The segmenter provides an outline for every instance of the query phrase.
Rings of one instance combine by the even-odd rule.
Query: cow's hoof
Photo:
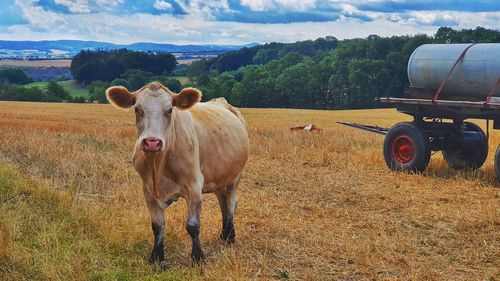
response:
[[[224,243],[228,244],[232,244],[236,241],[235,237],[234,232],[228,235],[227,233],[221,232],[223,233],[219,236],[220,240],[224,241]]]
[[[205,257],[203,252],[200,247],[197,249],[193,249],[191,255],[191,259],[192,257],[193,264],[197,265],[200,264],[205,263]]]
[[[158,264],[163,262],[164,260],[164,254],[162,253],[157,253],[153,252],[150,256],[148,260],[149,263],[152,264]]]
[[[219,238],[227,244],[233,244],[235,241],[235,234],[234,230],[230,231],[223,231],[219,237]]]

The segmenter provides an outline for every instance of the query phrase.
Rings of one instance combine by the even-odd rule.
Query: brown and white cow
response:
[[[237,202],[236,191],[241,175],[249,154],[249,139],[245,121],[237,108],[232,107],[223,97],[200,104],[201,92],[193,88],[185,88],[177,95],[158,82],[153,82],[134,92],[130,93],[125,87],[117,86],[107,89],[106,94],[109,101],[119,108],[125,109],[134,107],[136,116],[137,138],[133,155],[133,164],[142,179],[145,198],[150,212],[154,237],[154,245],[149,261],[153,263],[164,261],[163,237],[165,220],[164,210],[181,196],[186,200],[188,213],[186,229],[192,240],[192,260],[199,263],[204,257],[199,238],[202,193],[215,193],[219,202],[223,217],[221,239],[229,243],[234,242],[235,236],[233,217]]]

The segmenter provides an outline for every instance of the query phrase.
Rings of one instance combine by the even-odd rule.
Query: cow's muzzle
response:
[[[149,152],[156,152],[160,150],[162,146],[162,142],[160,139],[154,138],[147,138],[142,141],[143,150]]]

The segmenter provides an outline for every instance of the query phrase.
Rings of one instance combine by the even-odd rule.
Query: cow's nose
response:
[[[148,138],[143,140],[143,148],[145,151],[152,152],[156,152],[160,150],[162,145],[162,141],[156,138]]]

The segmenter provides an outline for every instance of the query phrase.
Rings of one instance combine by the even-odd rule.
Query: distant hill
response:
[[[243,45],[185,45],[165,44],[141,42],[130,44],[116,44],[105,42],[90,41],[70,40],[38,41],[12,41],[0,40],[0,58],[13,58],[17,57],[22,58],[71,58],[82,50],[89,50],[104,49],[111,50],[124,48],[136,51],[147,51],[192,54],[199,53],[219,54],[224,52],[237,50],[246,47],[251,47],[259,44],[254,43]]]

